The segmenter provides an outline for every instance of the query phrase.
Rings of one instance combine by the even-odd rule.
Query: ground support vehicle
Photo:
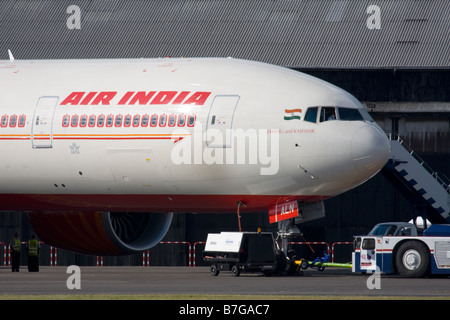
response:
[[[233,276],[239,276],[241,272],[261,272],[266,275],[270,275],[277,272],[283,263],[278,263],[279,259],[285,260],[285,256],[280,254],[274,241],[272,233],[266,232],[222,232],[219,234],[208,234],[207,240],[203,254],[204,261],[211,263],[210,271],[212,276],[217,276],[220,271],[231,271]],[[286,263],[284,260],[284,266],[281,267],[285,267]]]
[[[432,225],[423,232],[423,236],[360,236],[354,237],[354,250],[352,254],[352,272],[375,272],[377,271],[388,274],[399,274],[405,277],[423,277],[430,274],[445,274],[450,275],[450,225]]]

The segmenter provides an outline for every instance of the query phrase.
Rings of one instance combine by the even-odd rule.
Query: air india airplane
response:
[[[159,243],[166,233],[175,212],[240,213],[266,211],[277,221],[299,215],[303,205],[333,197],[361,184],[377,173],[386,163],[390,152],[387,137],[355,98],[338,87],[308,75],[282,67],[262,63],[230,58],[178,58],[103,60],[51,60],[21,61],[12,59],[0,61],[0,211],[28,211],[34,230],[43,241],[54,246],[76,252],[98,255],[123,255],[141,252]]]

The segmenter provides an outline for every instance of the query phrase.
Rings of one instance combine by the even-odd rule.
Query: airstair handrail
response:
[[[388,135],[389,140],[395,140],[399,142],[419,163],[422,167],[424,167],[441,186],[446,190],[446,192],[450,194],[450,180],[446,175],[441,172],[434,171],[428,164],[426,164],[424,160],[406,143],[404,139],[402,139],[398,133],[394,132],[390,132]]]

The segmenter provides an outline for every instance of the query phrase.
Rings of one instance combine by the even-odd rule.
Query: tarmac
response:
[[[443,297],[450,299],[450,277],[422,278],[418,279],[376,274],[372,276],[354,273],[349,269],[327,268],[323,271],[308,269],[294,276],[265,276],[259,273],[243,273],[238,277],[232,276],[231,272],[222,272],[217,276],[210,276],[209,267],[164,267],[160,266],[138,267],[82,267],[74,271],[65,266],[41,266],[39,272],[29,272],[22,265],[20,273],[13,273],[9,267],[0,267],[0,300],[9,296],[26,295],[159,295],[163,298],[167,295],[207,295],[211,297],[215,295],[242,295],[252,300],[254,295],[271,297],[276,296],[296,296],[300,297],[311,296],[329,296],[338,298],[343,296],[380,298],[380,297]]]

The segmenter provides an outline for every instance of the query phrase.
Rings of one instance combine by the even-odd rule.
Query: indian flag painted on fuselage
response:
[[[302,110],[300,109],[285,109],[284,121],[285,120],[300,120],[301,118],[301,114]]]

